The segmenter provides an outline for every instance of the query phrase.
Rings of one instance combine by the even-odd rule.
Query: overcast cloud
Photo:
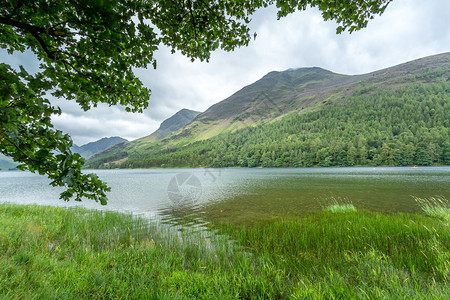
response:
[[[81,145],[104,137],[119,136],[130,140],[145,136],[156,130],[161,122],[183,108],[204,111],[210,106],[226,98],[243,87],[259,79],[270,71],[280,71],[292,68],[317,66],[335,72],[349,75],[366,73],[388,67],[422,57],[450,51],[450,0],[394,0],[388,7],[384,14],[371,21],[366,29],[351,34],[345,33],[336,36],[336,26],[335,22],[324,22],[318,10],[312,9],[291,15],[280,20],[276,20],[276,10],[272,8],[257,11],[250,26],[253,32],[257,32],[257,37],[249,46],[229,53],[220,51],[213,53],[210,62],[193,62],[179,54],[171,54],[169,49],[161,47],[156,54],[158,69],[138,69],[134,72],[152,91],[149,108],[142,114],[127,113],[120,107],[110,107],[103,105],[86,112],[78,108],[77,104],[62,100],[55,101],[63,110],[63,114],[52,119],[56,127],[71,135],[76,144]],[[38,68],[30,53],[9,56],[3,51],[0,54],[0,61],[6,61],[14,66],[23,65],[32,69]]]

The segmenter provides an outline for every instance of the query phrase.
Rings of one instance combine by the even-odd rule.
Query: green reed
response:
[[[413,197],[418,204],[424,212],[426,214],[430,216],[435,217],[441,218],[450,223],[450,201],[445,198],[441,196],[436,197],[424,198]]]

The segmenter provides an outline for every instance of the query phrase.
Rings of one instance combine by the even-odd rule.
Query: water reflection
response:
[[[325,168],[303,169],[245,169],[223,170],[221,180],[215,183],[215,195],[204,201],[188,207],[179,207],[160,210],[160,214],[164,215],[170,222],[181,222],[196,223],[204,221],[246,223],[275,218],[285,218],[302,216],[322,209],[332,203],[351,203],[358,209],[377,211],[389,213],[394,212],[419,212],[420,208],[413,197],[420,197],[425,198],[435,196],[442,196],[450,200],[450,168],[446,167],[436,168],[429,168]]]

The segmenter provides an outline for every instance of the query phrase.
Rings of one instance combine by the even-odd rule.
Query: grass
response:
[[[442,299],[449,296],[448,280],[450,274],[449,251],[450,233],[448,224],[437,219],[419,215],[409,215],[405,214],[387,215],[365,212],[357,212],[349,214],[339,214],[326,211],[301,220],[281,221],[253,226],[230,227],[221,230],[250,249],[256,256],[272,262],[272,268],[284,271],[291,283],[298,282],[298,288],[293,291],[292,295],[296,295],[300,298],[361,298],[372,299],[395,298],[419,298]]]
[[[450,223],[450,202],[446,198],[437,196],[439,197],[422,198],[414,197],[414,198],[426,215],[434,217],[441,218]]]
[[[344,201],[341,199],[337,199],[333,197],[331,199],[331,204],[326,207],[325,206],[325,210],[333,213],[340,213],[351,212],[355,212],[356,210],[355,206],[351,203],[340,203]],[[344,200],[345,201],[349,202],[348,201],[348,200]]]
[[[119,299],[123,298],[144,299],[402,299],[444,299],[449,297],[450,256],[449,252],[450,228],[444,219],[425,215],[397,214],[388,215],[359,211],[351,213],[334,213],[328,210],[299,219],[267,222],[251,225],[211,225],[208,231],[202,228],[179,230],[125,214],[74,209],[3,204],[0,211],[0,298],[11,299]]]
[[[349,212],[356,211],[356,209],[354,205],[352,204],[333,204],[329,206],[325,209],[333,213],[345,212]]]

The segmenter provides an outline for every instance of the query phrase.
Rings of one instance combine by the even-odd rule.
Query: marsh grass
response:
[[[419,198],[412,196],[419,205],[426,215],[443,219],[450,223],[450,201],[445,198],[441,196],[426,198]]]
[[[346,212],[353,212],[357,210],[353,204],[333,204],[328,206],[327,206],[325,210],[326,210],[333,213]]]
[[[351,203],[346,203],[350,201],[349,200],[345,198],[344,199],[340,198],[332,197],[331,198],[328,202],[332,203],[327,205],[324,209],[325,210],[334,213],[356,212],[356,207]]]
[[[448,225],[438,218],[421,215],[409,215],[403,214],[387,215],[358,211],[351,213],[334,213],[326,211],[299,219],[265,222],[249,226],[225,225],[195,226],[190,228],[169,226],[129,214],[49,207],[2,204],[0,210],[0,298],[11,299],[123,299],[127,298],[142,299],[339,299],[351,298],[372,299],[449,299],[449,254],[450,234]]]
[[[450,232],[448,226],[438,219],[416,214],[406,214],[384,215],[376,213],[360,211],[337,214],[327,210],[320,213],[297,220],[277,221],[249,226],[222,226],[222,231],[249,249],[255,256],[271,262],[273,270],[281,270],[290,286],[294,286],[291,296],[297,299],[336,299],[340,298],[387,299],[444,299],[450,296],[448,283],[450,278]]]
[[[148,220],[128,214],[114,212],[79,209],[66,209],[49,207],[2,204],[0,208],[0,287],[0,298],[13,299],[51,299],[55,298],[79,299],[128,298],[145,299],[166,298],[170,299],[213,298],[232,298],[243,293],[241,289],[253,289],[259,294],[275,294],[271,279],[260,274],[253,276],[253,256],[221,234],[215,234],[200,227],[184,228],[167,226],[154,220]]]

